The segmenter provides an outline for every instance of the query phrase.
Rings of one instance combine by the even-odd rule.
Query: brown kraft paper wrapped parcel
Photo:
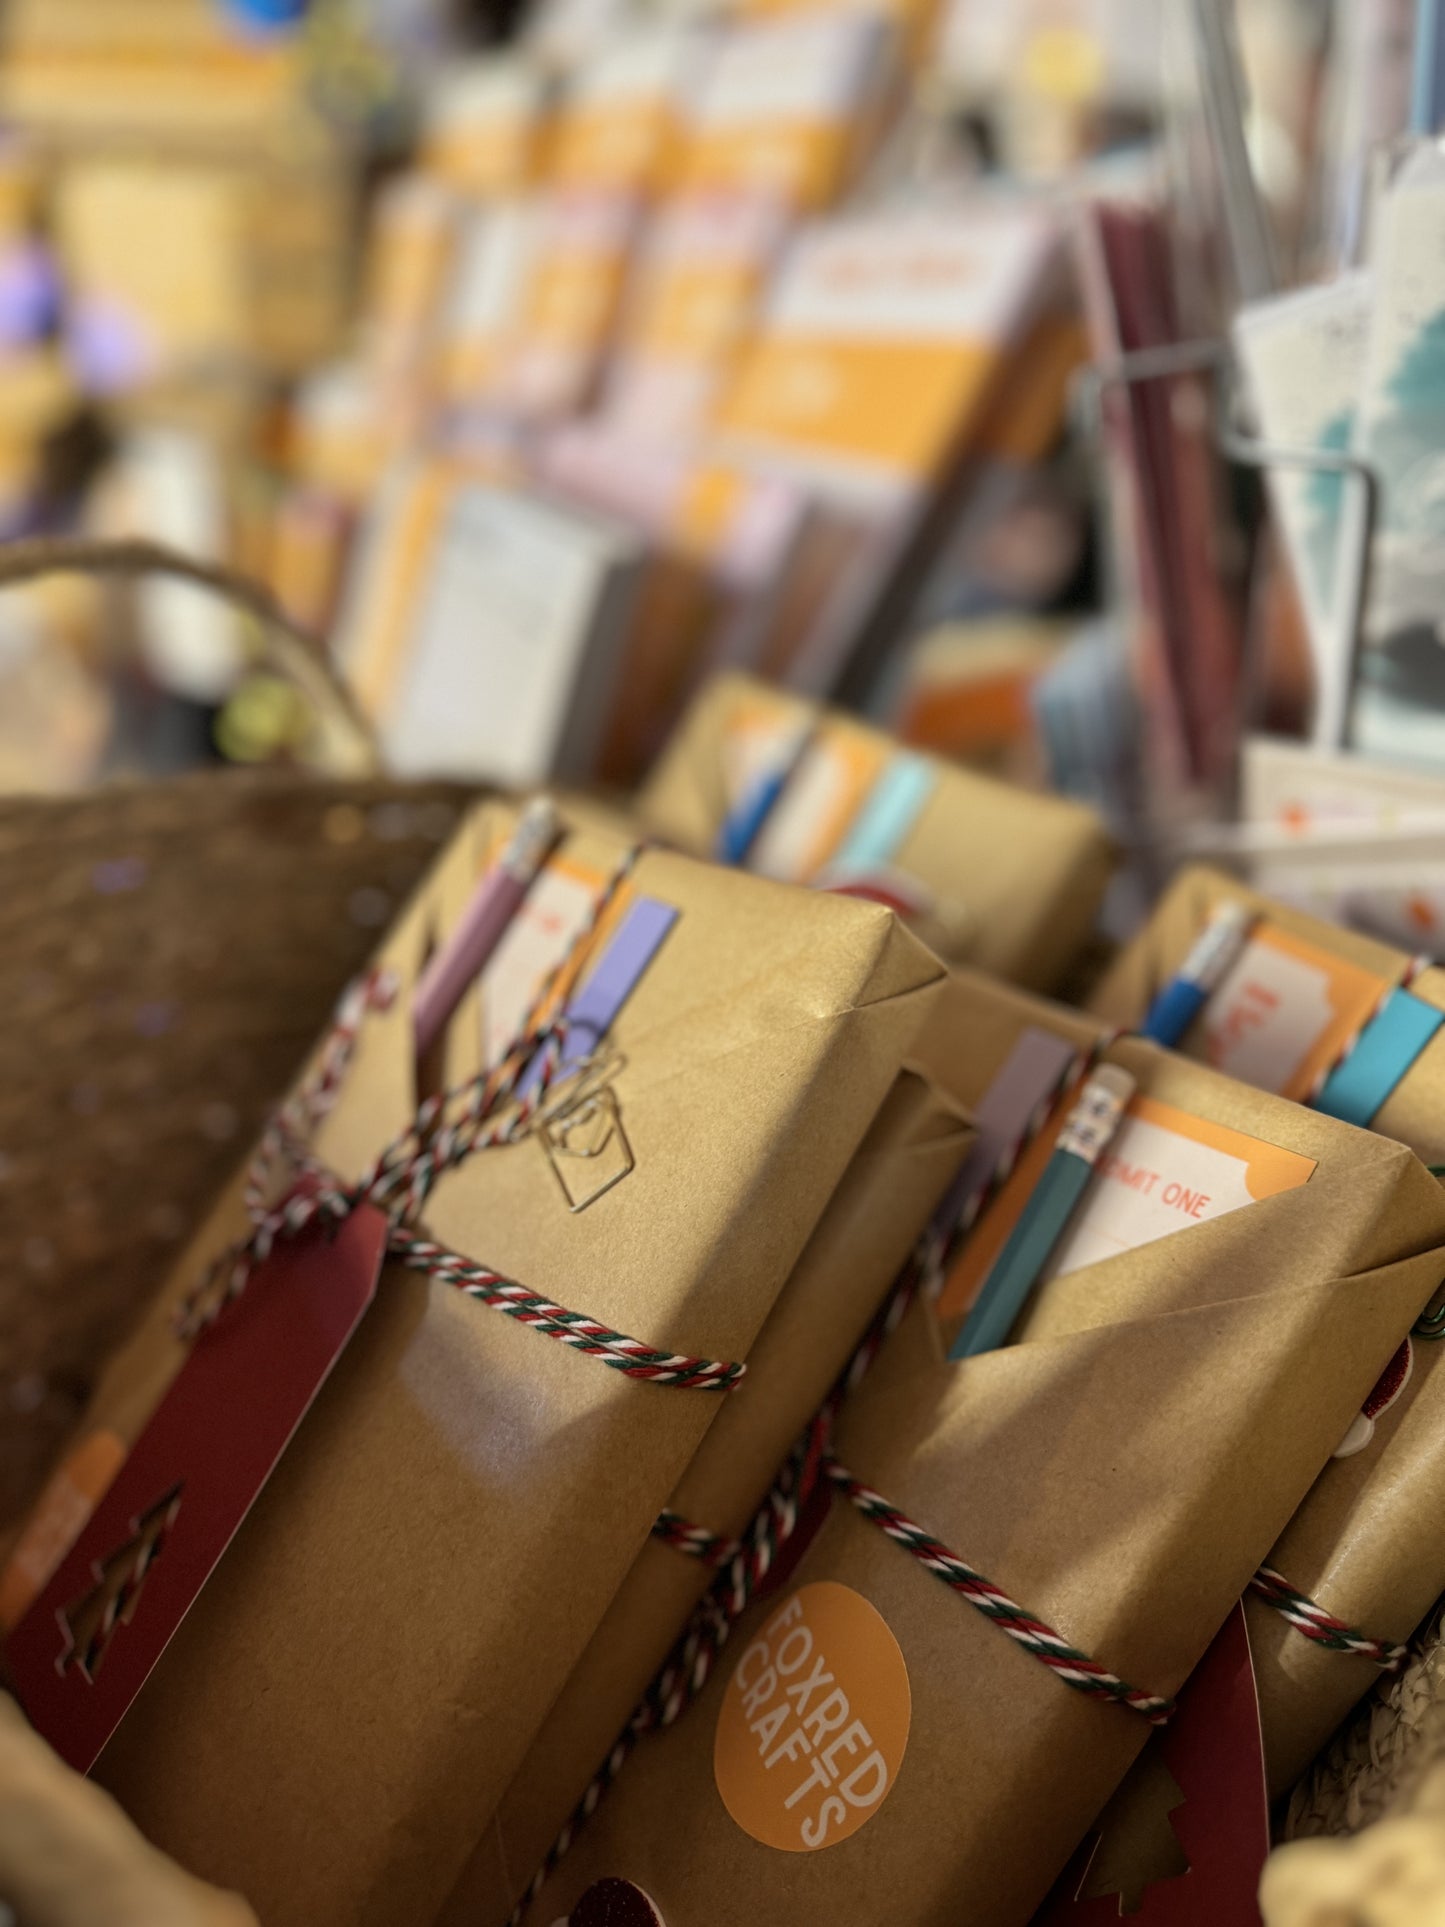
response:
[[[905,1071],[890,1092],[749,1356],[748,1381],[721,1409],[668,1505],[683,1520],[732,1537],[742,1533],[794,1439],[826,1396],[961,1163],[973,1137],[925,1076]],[[647,1542],[524,1762],[441,1919],[458,1925],[506,1921],[714,1575],[712,1568],[657,1539]],[[920,1047],[914,1059],[926,1073],[929,1053]]]
[[[1434,1285],[1445,1253],[1445,1202],[1433,1180],[1403,1147],[1249,1089],[1136,1041],[1109,1050],[1149,1098],[1315,1162],[1308,1182],[1050,1281],[1037,1291],[1009,1346],[953,1365],[941,1357],[932,1307],[916,1306],[843,1411],[834,1446],[840,1465],[1093,1661],[1146,1695],[1172,1696],[1181,1687]],[[597,1876],[621,1872],[648,1890],[671,1927],[790,1927],[801,1921],[907,1921],[910,1927],[1017,1927],[1034,1909],[1152,1730],[1138,1712],[1073,1690],[837,1493],[826,1524],[779,1588],[749,1609],[698,1702],[671,1731],[644,1740],[528,1919],[553,1923]],[[1082,1020],[974,980],[960,981],[932,1027],[952,1048],[933,1057],[945,1089],[975,1105],[1025,1024],[1076,1032]],[[818,1777],[855,1802],[818,1794]],[[785,1681],[799,1692],[783,1716]]]
[[[340,1922],[408,1927],[435,1914],[722,1403],[722,1396],[639,1382],[393,1263],[366,1316],[257,1502],[102,1756],[97,1774],[156,1842],[204,1877],[244,1890],[268,1927]],[[627,888],[680,913],[611,1031],[616,1112],[631,1148],[632,1168],[585,1209],[572,1210],[542,1144],[530,1138],[474,1156],[440,1179],[420,1218],[429,1237],[646,1343],[713,1359],[745,1359],[896,1077],[940,978],[937,962],[879,907],[794,892],[650,851],[640,857]],[[423,955],[454,923],[512,816],[490,805],[473,813],[380,952],[402,987],[391,1009],[367,1018],[337,1104],[312,1138],[321,1163],[351,1182],[416,1111],[407,1011]],[[178,1357],[169,1317],[208,1260],[245,1229],[237,1184],[196,1239],[137,1338],[115,1362],[90,1418],[134,1437]],[[450,1023],[448,1081],[474,1074],[482,1052],[475,990]],[[624,844],[584,832],[567,838],[559,857],[605,879],[625,856]]]
[[[1445,1518],[1437,1499],[1445,1476],[1445,1352],[1439,1339],[1413,1338],[1410,1377],[1398,1398],[1374,1420],[1373,1434],[1365,1448],[1329,1462],[1266,1563],[1335,1618],[1381,1642],[1406,1642],[1445,1589]],[[1196,867],[1179,877],[1141,936],[1123,952],[1094,997],[1097,1010],[1116,1023],[1137,1021],[1159,985],[1168,980],[1221,900],[1240,901],[1286,933],[1390,983],[1399,981],[1409,959],[1389,946],[1276,903],[1216,872]],[[1303,1636],[1263,1600],[1246,1600],[1271,1791],[1279,1794],[1295,1781],[1350,1709],[1381,1677],[1375,1661],[1323,1647]],[[1445,1032],[1443,1028],[1428,1042],[1373,1119],[1371,1128],[1410,1147],[1427,1165],[1445,1164]],[[1411,996],[1445,1011],[1445,971],[1430,967],[1410,983]],[[1205,1048],[1198,1025],[1182,1046],[1192,1053]]]
[[[816,718],[828,739],[873,774],[896,753],[927,765],[933,787],[888,867],[922,886],[934,901],[918,922],[922,934],[951,962],[968,964],[1039,991],[1054,991],[1075,963],[1090,934],[1115,861],[1114,847],[1099,817],[1083,804],[1019,789],[944,760],[923,756],[853,718],[827,711],[734,673],[716,677],[696,699],[637,799],[638,817],[648,831],[693,854],[711,855],[728,807],[728,737],[751,717],[804,727]]]

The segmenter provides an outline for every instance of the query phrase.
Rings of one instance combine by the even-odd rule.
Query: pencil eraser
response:
[[[1119,1066],[1105,1063],[1098,1066],[1091,1072],[1073,1106],[1057,1141],[1057,1150],[1082,1159],[1090,1165],[1095,1163],[1115,1134],[1125,1108],[1136,1091],[1136,1080]]]
[[[1236,899],[1228,899],[1219,903],[1212,912],[1211,922],[1219,927],[1236,931],[1243,930],[1253,923],[1256,913],[1249,903]]]
[[[1116,1099],[1121,1107],[1129,1102],[1137,1088],[1137,1081],[1134,1076],[1119,1066],[1106,1063],[1098,1066],[1089,1077],[1088,1084],[1100,1086]]]
[[[1227,899],[1216,906],[1204,930],[1193,947],[1180,974],[1206,992],[1216,989],[1235,962],[1256,914],[1250,906],[1236,899]]]
[[[557,808],[550,797],[541,794],[527,803],[518,822],[511,846],[506,855],[509,869],[528,878],[541,866],[561,832],[562,824]]]

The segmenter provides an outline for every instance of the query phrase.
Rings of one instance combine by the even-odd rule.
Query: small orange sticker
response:
[[[902,1651],[884,1619],[864,1596],[832,1580],[804,1586],[769,1620],[742,1655],[729,1682],[715,1733],[714,1770],[718,1791],[733,1820],[755,1840],[786,1852],[809,1852],[838,1843],[855,1833],[880,1809],[902,1766],[911,1720],[911,1692]]]

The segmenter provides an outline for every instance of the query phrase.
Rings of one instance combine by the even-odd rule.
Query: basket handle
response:
[[[355,775],[374,775],[382,772],[382,760],[375,731],[348,688],[326,660],[316,637],[289,616],[271,590],[254,578],[224,565],[208,563],[161,543],[142,538],[104,539],[36,536],[0,544],[0,589],[56,573],[130,576],[159,573],[187,580],[218,595],[259,620],[269,657],[343,733],[352,748]]]

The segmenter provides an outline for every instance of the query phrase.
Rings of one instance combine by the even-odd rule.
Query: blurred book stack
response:
[[[1445,201],[1413,31],[1385,6],[1331,21],[1289,0],[1230,16],[1204,6],[908,4],[536,5],[487,50],[421,8],[16,0],[0,60],[0,503],[11,531],[151,536],[266,580],[365,713],[384,762],[415,773],[630,788],[644,777],[692,697],[719,671],[753,672],[809,699],[839,700],[925,747],[1099,804],[1134,858],[1113,915],[1126,929],[1182,850],[1263,862],[1262,736],[1344,758],[1341,771],[1438,762],[1434,483],[1441,294],[1427,276]],[[16,767],[65,787],[110,768],[325,756],[305,705],[263,666],[256,628],[185,585],[124,589],[24,589],[3,605],[28,682],[87,691],[86,755],[26,747]]]

